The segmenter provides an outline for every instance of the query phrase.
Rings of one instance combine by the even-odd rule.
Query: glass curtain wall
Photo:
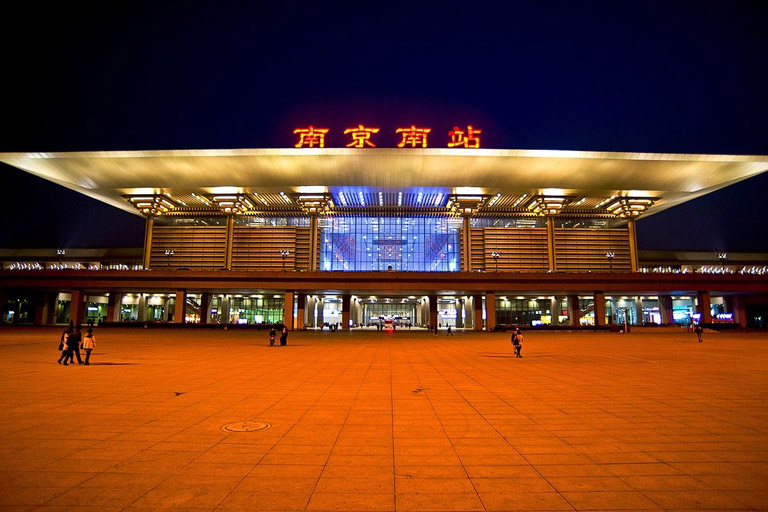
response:
[[[401,217],[329,217],[321,222],[321,269],[328,271],[398,271],[459,271],[459,232],[460,220],[443,218]]]
[[[398,325],[404,325],[415,323],[416,304],[412,303],[405,303],[395,302],[389,303],[385,302],[383,303],[363,303],[363,322],[368,326],[376,325],[383,319],[391,319]]]
[[[263,298],[243,297],[241,298],[230,298],[230,322],[242,324],[279,323],[283,322],[284,304],[284,298]]]
[[[514,299],[496,298],[496,320],[497,324],[506,325],[538,325],[551,323],[551,301],[548,299]]]

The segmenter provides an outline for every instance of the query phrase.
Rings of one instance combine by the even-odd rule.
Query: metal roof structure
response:
[[[396,214],[401,211],[434,213],[464,211],[484,215],[518,215],[555,214],[586,216],[628,216],[650,215],[767,171],[768,156],[530,150],[462,149],[328,148],[270,149],[175,150],[49,153],[0,153],[0,161],[132,213],[195,215],[230,213],[253,214],[302,214],[315,199],[322,203],[322,211]]]

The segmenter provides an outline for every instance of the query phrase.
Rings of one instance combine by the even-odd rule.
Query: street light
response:
[[[606,257],[609,261],[609,272],[612,273],[612,261],[615,256],[615,252],[606,252],[605,255]]]
[[[501,255],[501,253],[496,251],[492,251],[494,252],[491,252],[491,256],[494,260],[495,266],[495,272],[498,272],[498,260]]]
[[[719,260],[723,261],[727,259],[727,253],[725,252],[716,253]]]
[[[166,249],[165,252],[166,257],[167,255],[167,265],[170,269],[171,263],[171,258],[174,253],[174,251],[170,249]]]
[[[66,253],[66,249],[57,249],[57,254],[59,258],[59,263],[61,266],[63,257]]]
[[[289,250],[282,249],[281,251],[280,249],[280,254],[282,258],[282,268],[283,272],[285,271],[285,267],[286,259],[290,254]]]

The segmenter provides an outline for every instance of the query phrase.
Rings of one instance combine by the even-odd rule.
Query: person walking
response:
[[[448,325],[446,333],[446,336],[453,336],[452,328],[451,325]]]
[[[91,353],[95,347],[96,339],[93,333],[93,329],[89,328],[82,343],[82,346],[85,351],[86,355],[84,365],[90,365],[89,361]]]
[[[281,346],[285,346],[287,345],[288,331],[287,326],[283,326],[280,338],[280,344]]]
[[[269,346],[274,346],[276,337],[276,331],[274,327],[272,327],[269,333]]]
[[[83,364],[80,353],[79,349],[79,345],[82,339],[82,334],[78,325],[68,337],[67,340],[68,354],[69,362],[74,363],[74,357],[76,354],[79,365]],[[65,357],[63,365],[68,365],[67,359]]]
[[[515,349],[515,353],[517,358],[521,358],[521,352],[523,340],[524,338],[522,334],[521,330],[517,330],[516,334],[515,335],[513,344]]]
[[[62,333],[58,350],[61,352],[60,356],[58,360],[58,364],[62,364],[62,362],[66,362],[70,355],[69,352],[67,342],[69,336],[72,332],[72,328],[69,327],[62,332]]]
[[[696,333],[698,341],[698,343],[702,343],[703,341],[702,337],[703,329],[701,326],[702,325],[696,325],[694,329],[695,334]]]

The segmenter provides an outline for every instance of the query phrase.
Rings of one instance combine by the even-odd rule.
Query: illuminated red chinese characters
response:
[[[402,148],[406,146],[415,147],[420,146],[425,149],[428,144],[428,135],[431,131],[431,128],[418,128],[413,125],[409,128],[398,128],[395,132],[401,134],[402,138],[401,142],[396,147]]]
[[[371,140],[371,135],[379,132],[379,128],[364,127],[361,123],[357,128],[348,128],[343,132],[345,135],[350,134],[353,140],[345,146],[348,147],[362,148],[367,146],[370,147],[377,147]]]
[[[394,131],[402,138],[397,144],[397,148],[428,148],[429,136],[433,129],[427,127],[418,127],[412,125],[408,127],[400,127]],[[481,145],[481,140],[479,136],[483,131],[467,124],[466,131],[456,126],[448,132],[449,140],[446,147],[453,148],[461,147],[471,149],[478,149]],[[349,136],[346,148],[376,148],[377,146],[373,141],[373,136],[381,131],[379,127],[370,127],[360,124],[356,127],[346,128],[342,133]],[[311,126],[294,129],[293,133],[300,136],[295,148],[324,148],[326,136],[329,132],[329,128],[318,128]]]
[[[450,148],[463,146],[465,148],[469,148],[476,149],[480,147],[480,138],[476,135],[482,133],[482,130],[474,129],[472,125],[468,125],[466,132],[460,129],[455,125],[453,130],[449,131],[449,135],[451,139],[447,146]]]
[[[306,128],[298,128],[294,130],[294,134],[299,134],[299,140],[295,145],[296,148],[308,147],[311,148],[316,146],[320,148],[325,148],[325,136],[329,130],[328,128],[316,128],[311,125]]]

